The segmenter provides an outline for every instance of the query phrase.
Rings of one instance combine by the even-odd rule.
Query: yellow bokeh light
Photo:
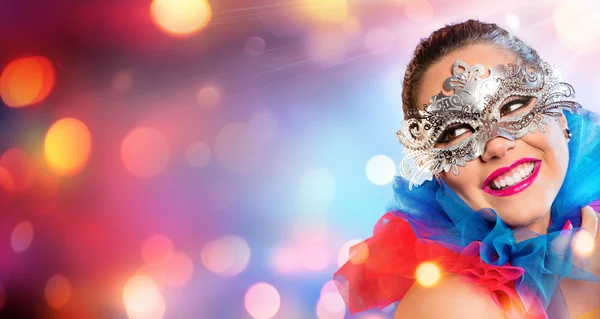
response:
[[[91,135],[86,125],[82,122],[76,119],[70,118],[64,118],[54,123],[47,132],[44,143],[44,151],[46,159],[52,169],[61,174],[71,175],[77,173],[84,167],[88,160],[91,149]]]
[[[307,15],[311,17],[316,20],[326,22],[343,22],[347,20],[348,16],[348,5],[347,0],[303,0],[301,5]]]
[[[190,36],[198,32],[210,22],[212,15],[212,10],[210,4],[205,0],[154,0],[151,5],[150,9],[150,13],[154,21],[160,29],[172,35],[181,37]]]
[[[130,317],[139,317],[144,314],[149,314],[153,313],[155,309],[160,308],[160,305],[162,297],[155,282],[149,276],[141,275],[136,275],[128,280],[123,289],[123,299],[126,310]]]
[[[575,252],[580,255],[585,256],[589,256],[594,250],[595,242],[594,244],[595,239],[593,235],[589,231],[585,230],[581,230],[574,235],[573,240],[573,244]]]
[[[47,58],[41,57],[29,57],[15,60],[6,66],[0,76],[0,95],[5,104],[11,107],[21,107],[37,103],[45,99],[51,91],[55,83],[55,71],[53,65]]]
[[[417,282],[421,285],[425,287],[431,287],[437,284],[441,277],[441,271],[439,267],[435,263],[431,262],[424,262],[418,266],[415,274]]]

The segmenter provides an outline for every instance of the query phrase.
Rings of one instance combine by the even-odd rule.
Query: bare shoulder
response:
[[[476,294],[473,290],[471,285],[462,281],[455,275],[446,275],[435,287],[424,287],[416,284],[411,287],[398,306],[395,315],[394,319],[411,319],[415,318],[424,319],[442,318],[451,319],[473,319],[478,318],[501,319],[505,318],[504,314],[488,295]]]

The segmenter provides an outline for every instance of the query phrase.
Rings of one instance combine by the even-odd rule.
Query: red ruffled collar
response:
[[[393,214],[388,212],[376,224],[373,236],[350,249],[350,260],[334,274],[334,280],[349,309],[351,314],[371,309],[381,309],[401,299],[415,282],[415,270],[423,262],[435,262],[444,273],[456,274],[464,281],[472,284],[475,292],[488,294],[492,299],[504,312],[508,318],[548,318],[539,300],[534,300],[532,305],[527,310],[516,291],[514,281],[520,278],[524,272],[523,268],[509,265],[499,266],[490,265],[482,261],[479,254],[481,242],[474,242],[461,250],[443,243],[417,238],[407,221]]]

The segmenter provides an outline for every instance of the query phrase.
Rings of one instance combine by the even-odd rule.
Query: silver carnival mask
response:
[[[547,132],[544,125],[562,116],[562,108],[575,113],[580,104],[565,99],[574,96],[574,90],[571,85],[561,82],[551,66],[540,60],[525,65],[520,59],[506,66],[500,65],[488,70],[481,64],[470,67],[464,61],[456,60],[452,68],[452,76],[446,79],[443,86],[446,91],[455,91],[449,96],[442,91],[430,99],[430,103],[420,109],[413,107],[408,109],[406,118],[397,134],[399,141],[404,147],[405,156],[400,165],[402,177],[410,179],[411,186],[422,181],[421,175],[428,172],[434,175],[452,170],[456,176],[459,172],[458,166],[465,166],[466,162],[474,160],[483,154],[488,141],[499,136],[513,141],[539,129],[543,133]],[[466,137],[459,136],[470,131],[472,133]]]

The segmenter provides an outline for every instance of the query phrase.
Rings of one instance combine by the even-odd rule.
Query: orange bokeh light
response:
[[[12,148],[5,151],[0,158],[0,167],[5,168],[7,172],[11,175],[14,185],[14,191],[18,193],[22,192],[28,188],[32,183],[36,175],[33,161],[30,156],[20,149],[16,148]]]
[[[40,102],[46,98],[54,87],[56,75],[52,63],[46,57],[37,56],[17,59],[8,64],[0,75],[0,95],[6,105],[17,108],[22,107]]]
[[[51,307],[55,309],[59,309],[63,307],[67,304],[71,297],[71,286],[68,280],[62,275],[56,274],[49,279],[45,287],[45,296],[48,303]]]
[[[169,34],[180,37],[190,36],[198,32],[210,22],[212,15],[212,10],[210,4],[205,0],[154,0],[151,5],[150,10],[151,17],[155,23],[160,29]]]
[[[84,123],[74,118],[64,118],[55,122],[50,128],[46,134],[44,142],[44,151],[46,159],[51,168],[60,174],[71,175],[75,174],[82,170],[85,166],[88,160],[91,150],[92,144],[90,131]]]

